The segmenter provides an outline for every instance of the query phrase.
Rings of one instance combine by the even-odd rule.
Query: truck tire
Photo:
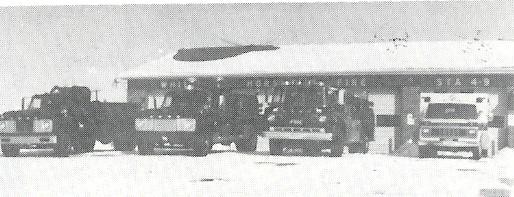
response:
[[[59,157],[66,157],[70,155],[72,150],[71,139],[69,135],[70,134],[58,134],[57,137],[57,143],[54,148],[54,154]]]
[[[248,152],[255,151],[257,147],[257,143],[258,139],[257,135],[255,133],[251,135],[250,138],[246,139],[239,139],[235,142],[236,148],[238,151],[243,152]]]
[[[81,150],[83,152],[93,152],[94,150],[95,143],[96,141],[94,137],[92,136],[87,136],[80,142]]]
[[[131,139],[114,139],[113,142],[114,149],[117,151],[133,151],[135,149],[136,145]]]
[[[343,153],[343,144],[341,139],[337,138],[333,140],[331,144],[330,157],[341,157]]]
[[[201,157],[205,156],[211,151],[212,147],[212,137],[211,139],[208,135],[202,134],[197,134],[195,137],[193,147],[193,156],[201,156]]]
[[[270,139],[269,141],[269,145],[270,155],[282,155],[283,153],[283,149],[282,142],[283,144],[282,140],[274,139]]]
[[[432,158],[437,156],[437,149],[435,147],[424,145],[418,147],[418,157],[421,158]]]
[[[8,157],[15,157],[19,156],[20,152],[20,148],[18,146],[10,144],[4,144],[0,146],[3,154],[3,156]]]
[[[304,149],[304,154],[311,156],[314,156],[319,155],[320,151],[321,153],[321,148],[319,142],[317,141],[306,141],[304,145],[303,151]]]
[[[79,136],[76,136],[73,140],[76,142],[73,142],[73,148],[75,152],[82,153],[92,152],[94,150],[95,142],[95,138],[86,133],[84,133]]]
[[[138,141],[138,153],[141,155],[150,155],[154,153],[155,144],[153,144],[151,140],[151,136],[147,134],[141,134],[141,135]]]
[[[471,148],[471,151],[472,155],[471,159],[476,160],[477,160],[481,159],[482,154],[481,152],[481,148],[479,147],[473,147],[475,148]]]
[[[357,153],[361,153],[362,151],[360,146],[359,143],[352,143],[348,144],[348,153],[352,153],[350,154]]]

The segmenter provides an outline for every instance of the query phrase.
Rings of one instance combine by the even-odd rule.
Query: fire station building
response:
[[[121,74],[118,78],[127,80],[127,101],[145,103],[149,95],[162,94],[168,89],[177,86],[179,81],[193,77],[201,78],[236,77],[244,78],[243,85],[261,87],[265,87],[268,79],[275,77],[285,78],[310,77],[328,81],[325,84],[359,94],[366,94],[369,100],[375,103],[373,107],[376,117],[375,142],[370,144],[370,153],[387,153],[390,143],[396,149],[410,140],[416,141],[419,128],[420,114],[420,93],[487,93],[494,108],[494,117],[489,125],[491,132],[497,132],[497,147],[502,148],[507,146],[514,147],[514,54],[514,41],[492,41],[472,40],[470,41],[392,42],[318,45],[291,45],[277,46],[277,49],[245,52],[235,56],[209,61],[178,61],[173,58],[174,54],[170,54],[160,59],[145,64]]]

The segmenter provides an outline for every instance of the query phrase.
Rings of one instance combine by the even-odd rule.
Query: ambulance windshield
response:
[[[432,103],[428,105],[428,106],[426,114],[426,118],[435,119],[477,119],[478,117],[476,106],[471,104],[467,104],[445,103]]]

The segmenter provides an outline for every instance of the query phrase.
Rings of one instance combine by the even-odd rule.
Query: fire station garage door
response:
[[[391,141],[394,148],[394,136],[395,130],[394,126],[395,104],[395,94],[370,94],[368,98],[374,103],[373,107],[375,115],[375,121],[376,125],[375,130],[375,141],[369,143],[369,153],[389,154],[389,141]]]

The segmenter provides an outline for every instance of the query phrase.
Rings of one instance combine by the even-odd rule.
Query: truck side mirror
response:
[[[345,89],[340,89],[338,93],[338,104],[343,105],[345,104],[344,97],[345,99]]]

